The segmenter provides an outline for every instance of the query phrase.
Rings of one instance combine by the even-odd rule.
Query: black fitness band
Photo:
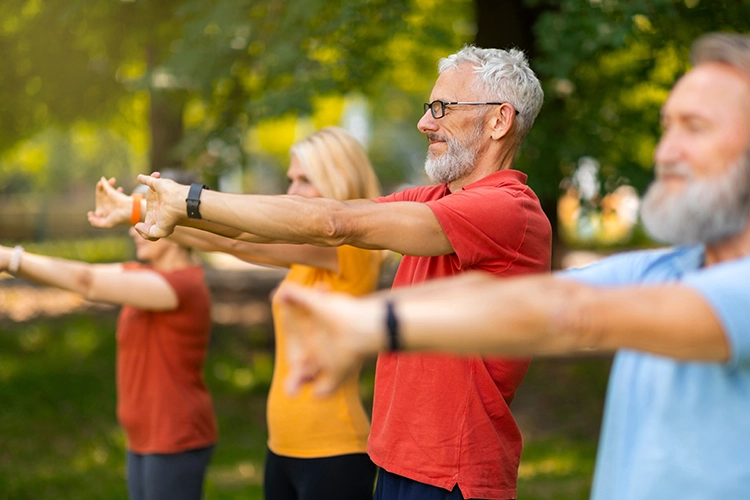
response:
[[[188,196],[186,199],[187,211],[188,218],[195,219],[202,219],[199,209],[200,201],[200,196],[203,189],[209,189],[208,186],[198,183],[192,183],[189,189]]]
[[[388,337],[388,347],[389,351],[397,351],[401,349],[400,340],[400,335],[398,323],[394,310],[394,304],[390,301],[386,301],[386,322]]]

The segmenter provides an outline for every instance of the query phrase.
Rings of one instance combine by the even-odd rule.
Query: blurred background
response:
[[[2,0],[0,14],[0,243],[48,254],[102,263],[132,258],[132,249],[124,230],[98,231],[87,224],[85,213],[93,207],[93,187],[100,176],[114,176],[129,191],[137,174],[168,168],[195,170],[212,188],[234,192],[283,193],[290,145],[323,125],[342,125],[364,144],[386,192],[427,181],[422,171],[427,142],[415,127],[435,79],[437,60],[471,42],[484,47],[519,47],[526,52],[545,89],[545,106],[517,157],[516,167],[526,172],[556,231],[554,266],[579,264],[604,253],[651,245],[637,221],[639,198],[651,178],[652,154],[659,135],[659,110],[672,84],[687,68],[689,44],[702,33],[720,30],[747,32],[750,28],[750,0],[160,0]],[[0,498],[125,498],[123,437],[114,418],[114,310],[2,276],[0,288]],[[214,297],[214,331],[206,377],[216,399],[222,436],[209,472],[206,499],[259,498],[265,439],[264,403],[272,368],[272,329],[266,296],[283,274],[206,256]],[[587,499],[609,358],[536,360],[513,406],[525,435],[526,449],[520,471],[519,498]],[[364,399],[372,399],[372,369],[367,369],[361,386]]]

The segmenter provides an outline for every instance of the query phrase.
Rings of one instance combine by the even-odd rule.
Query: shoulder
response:
[[[441,185],[425,186],[421,186],[409,188],[395,192],[389,195],[376,198],[375,201],[379,203],[398,202],[403,201],[424,202],[441,198],[447,194],[447,186],[443,184]]]
[[[703,257],[703,247],[675,247],[657,249],[626,252],[607,257],[583,267],[568,269],[557,274],[559,276],[598,285],[616,285],[635,284],[645,280],[662,281],[678,278],[686,273],[699,267]]]

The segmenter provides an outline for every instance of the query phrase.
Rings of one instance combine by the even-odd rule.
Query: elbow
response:
[[[346,215],[346,211],[342,210],[344,204],[340,204],[323,216],[319,232],[321,240],[317,243],[322,246],[337,247],[349,243],[352,239],[353,232],[350,226],[349,219]]]
[[[83,270],[75,277],[74,290],[78,293],[85,299],[89,301],[94,301],[98,300],[96,290],[94,273],[92,269],[86,268],[88,269]]]
[[[595,304],[596,290],[588,286],[572,282],[568,282],[563,284],[558,305],[553,312],[551,329],[555,334],[561,353],[568,353],[598,351],[603,350],[603,329],[598,325],[597,316],[597,308]]]

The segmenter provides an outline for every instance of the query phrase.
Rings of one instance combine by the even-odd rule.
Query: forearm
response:
[[[280,261],[273,256],[276,245],[267,245],[247,243],[213,233],[189,227],[178,226],[169,238],[183,246],[196,249],[205,252],[219,252],[231,255],[247,262],[280,266],[287,266],[288,264]]]
[[[575,352],[591,347],[582,332],[574,328],[569,318],[571,302],[585,294],[585,289],[577,284],[558,281],[548,275],[513,279],[499,279],[486,275],[473,274],[455,280],[448,286],[437,281],[415,289],[415,295],[407,293],[393,297],[403,346],[407,350],[434,350],[464,354],[471,353],[513,355],[525,356],[539,354],[556,355]],[[456,311],[466,311],[462,315]]]
[[[331,217],[335,211],[343,206],[343,202],[321,198],[311,199],[294,196],[237,195],[233,194],[204,191],[200,207],[201,215],[205,222],[197,222],[201,227],[225,236],[236,237],[243,233],[257,236],[263,242],[307,243],[324,246],[338,246],[341,242],[336,236]],[[194,225],[193,221],[186,218],[180,219],[180,225]],[[229,229],[221,229],[206,222],[225,227]]]
[[[690,288],[681,285],[612,287],[594,287],[549,276],[503,279],[481,276],[457,280],[450,286],[440,286],[438,281],[430,285],[433,289],[398,295],[393,298],[399,321],[403,347],[409,350],[436,350],[459,353],[474,353],[512,355],[558,355],[583,352],[611,352],[621,348],[638,350],[686,361],[725,362],[729,357],[729,346],[721,324],[712,310],[701,296]]]
[[[55,287],[74,292],[79,294],[90,300],[96,300],[97,290],[103,286],[95,265],[33,254],[25,252],[21,256],[18,268],[15,275],[43,285]],[[2,249],[6,259],[10,256],[9,249]],[[120,267],[117,265],[112,265],[107,268]]]

